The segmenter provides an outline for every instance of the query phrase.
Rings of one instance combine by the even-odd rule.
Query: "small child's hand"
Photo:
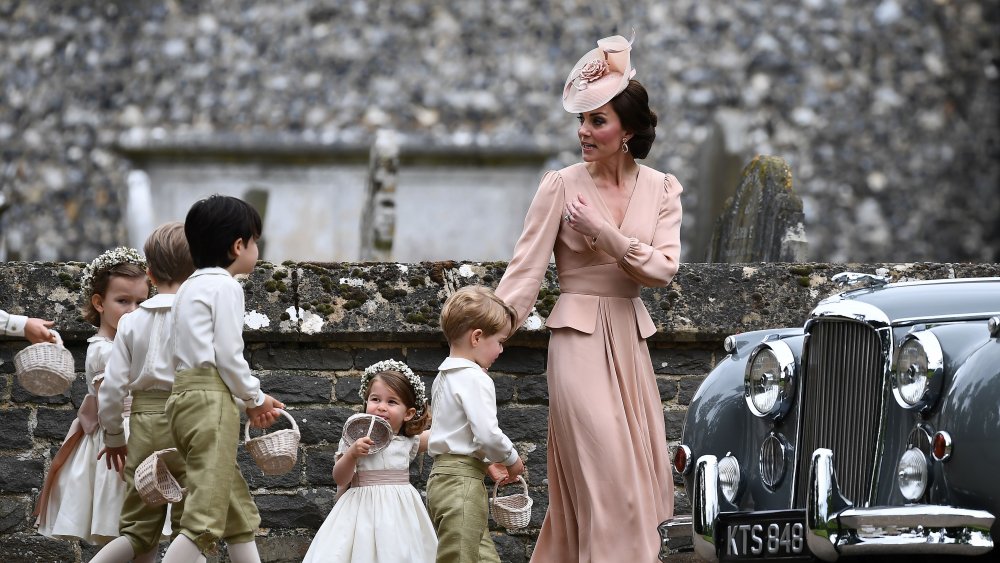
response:
[[[374,445],[374,441],[368,436],[363,436],[354,442],[347,451],[345,455],[352,457],[354,459],[369,455],[371,449]]]
[[[508,475],[500,484],[502,486],[517,481],[517,478],[523,474],[525,467],[522,459],[519,457],[515,463],[506,467]]]
[[[246,412],[252,427],[257,428],[269,428],[281,414],[277,409],[283,409],[285,405],[269,395],[265,395],[264,401],[260,406],[252,407],[247,407]]]
[[[55,335],[48,329],[54,325],[54,321],[49,321],[38,318],[29,318],[25,324],[24,331],[25,338],[33,344],[45,342],[55,343]]]
[[[106,455],[105,461],[108,470],[111,470],[114,465],[114,470],[120,474],[122,479],[124,480],[124,475],[123,473],[125,462],[127,455],[127,446],[115,447],[111,447],[105,446],[98,454],[97,459],[99,460]]]
[[[502,463],[491,463],[487,469],[487,473],[491,480],[497,483],[501,483],[508,478],[508,470]]]

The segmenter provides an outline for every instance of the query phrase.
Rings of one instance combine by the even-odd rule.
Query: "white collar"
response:
[[[473,368],[481,370],[483,369],[475,362],[464,358],[453,357],[449,356],[439,365],[438,370],[443,371],[465,368]]]
[[[232,276],[227,269],[220,267],[207,267],[198,269],[189,277],[189,279],[205,275],[224,275],[232,277]]]
[[[174,294],[157,294],[141,303],[140,307],[147,309],[171,308],[174,303],[176,295]]]

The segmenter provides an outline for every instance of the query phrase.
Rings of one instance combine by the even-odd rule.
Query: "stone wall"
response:
[[[180,161],[208,151],[251,160],[264,153],[294,162],[299,154],[366,153],[378,127],[392,127],[402,134],[402,156],[431,147],[455,161],[512,151],[558,155],[552,166],[576,159],[575,119],[562,111],[558,96],[569,67],[602,36],[637,29],[634,62],[660,116],[659,138],[647,163],[676,175],[685,186],[685,251],[690,262],[705,259],[691,233],[704,231],[706,201],[719,201],[736,186],[707,184],[722,163],[704,152],[721,144],[732,161],[743,163],[758,152],[787,159],[804,202],[811,259],[828,261],[995,260],[1000,249],[999,201],[1000,5],[994,0],[768,0],[757,2],[639,0],[623,3],[509,1],[500,9],[485,0],[446,3],[418,0],[372,3],[335,0],[229,1],[154,0],[149,2],[0,0],[0,212],[0,260],[86,260],[125,240],[126,175],[149,155],[178,155]]]
[[[248,311],[245,328],[246,356],[265,389],[287,403],[302,432],[299,462],[289,475],[265,477],[241,451],[240,462],[263,518],[258,540],[264,562],[298,561],[334,502],[333,456],[343,421],[360,407],[358,376],[367,365],[389,357],[404,360],[430,383],[447,351],[436,325],[443,298],[457,287],[477,283],[495,286],[506,264],[441,262],[417,264],[370,263],[362,264],[261,263],[244,282]],[[686,407],[704,377],[723,356],[721,341],[728,334],[777,326],[799,326],[812,305],[836,289],[828,279],[844,270],[886,274],[895,280],[1000,276],[1000,265],[946,264],[831,265],[827,264],[685,264],[669,287],[644,290],[643,298],[659,330],[649,342],[671,447],[679,440]],[[8,561],[87,561],[96,550],[91,546],[46,539],[32,532],[30,513],[46,470],[86,390],[82,374],[86,341],[94,329],[82,322],[75,298],[82,264],[0,263],[0,309],[55,319],[77,361],[78,379],[66,395],[48,398],[30,395],[16,382],[11,357],[26,344],[13,338],[0,341],[0,534],[0,551]],[[509,534],[494,528],[494,538],[505,562],[526,562],[546,507],[546,332],[541,326],[558,293],[553,274],[542,289],[528,328],[519,332],[491,370],[497,390],[500,423],[525,454],[535,506],[528,530]],[[423,490],[430,463],[429,457],[421,468],[415,463],[410,476],[418,490]],[[690,510],[682,489],[677,489],[678,513]]]

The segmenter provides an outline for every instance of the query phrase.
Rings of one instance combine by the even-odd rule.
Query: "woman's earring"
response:
[[[623,139],[622,142],[622,151],[623,153],[627,153],[630,151],[629,150],[626,139]]]

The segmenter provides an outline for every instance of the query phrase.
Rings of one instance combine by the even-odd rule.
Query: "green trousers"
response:
[[[166,412],[173,440],[185,463],[185,480],[181,483],[188,491],[177,531],[192,540],[204,553],[212,549],[220,538],[231,544],[253,541],[260,517],[249,490],[236,462],[240,431],[240,413],[227,387],[214,368],[195,368],[177,372],[172,394],[166,403]]]
[[[129,424],[128,453],[126,457],[125,474],[127,489],[120,520],[120,534],[128,539],[135,554],[147,553],[159,544],[169,505],[173,530],[177,531],[185,500],[173,504],[151,507],[143,502],[134,483],[135,468],[156,451],[174,447],[174,442],[169,432],[165,404],[170,395],[170,391],[146,391],[134,393]],[[162,457],[172,475],[183,483],[185,479],[183,462],[179,455],[173,454]]]
[[[428,511],[438,537],[437,563],[466,563],[483,562],[500,563],[499,557],[489,532],[488,517],[488,494],[483,481],[487,465],[483,462],[468,456],[451,454],[444,454],[436,457],[427,484]]]

